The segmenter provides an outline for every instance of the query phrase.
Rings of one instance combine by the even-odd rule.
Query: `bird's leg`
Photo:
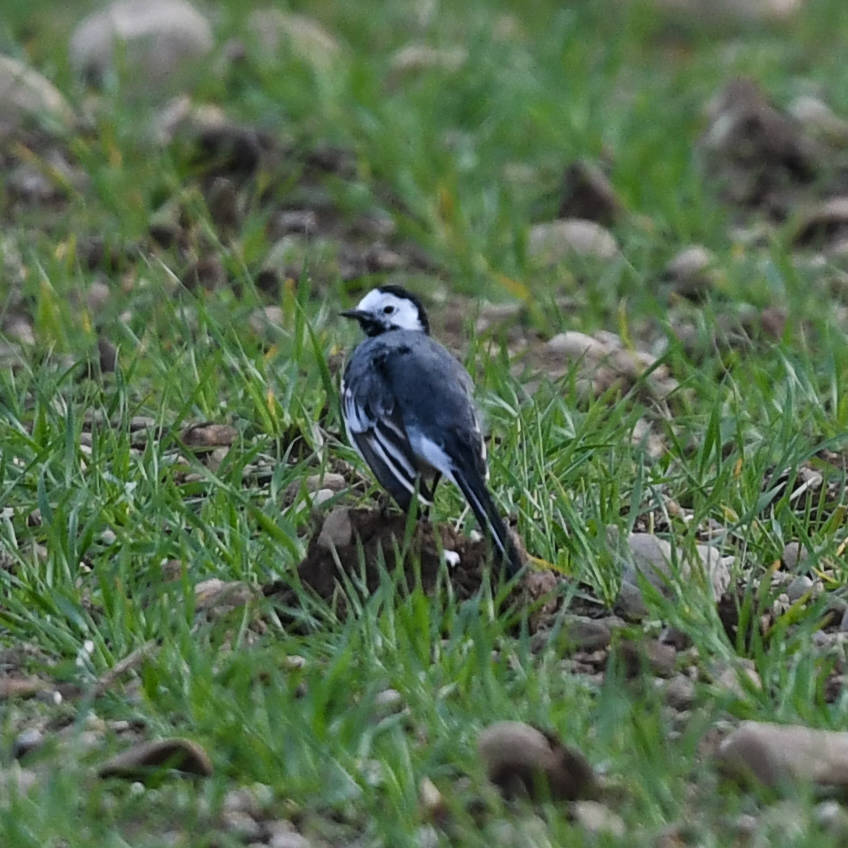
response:
[[[423,478],[418,478],[421,480],[420,487],[424,494],[431,503],[427,505],[419,499],[420,508],[419,513],[422,521],[429,523],[430,519],[430,510],[434,501],[435,491],[442,475],[440,471],[434,471],[431,479],[425,488],[423,484]]]

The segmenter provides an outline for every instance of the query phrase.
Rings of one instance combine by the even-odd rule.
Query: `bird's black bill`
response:
[[[342,311],[340,315],[347,318],[357,320],[362,330],[369,336],[375,336],[380,334],[389,328],[385,324],[376,319],[372,313],[362,310],[353,309]]]

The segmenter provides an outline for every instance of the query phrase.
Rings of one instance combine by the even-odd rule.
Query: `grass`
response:
[[[732,644],[713,607],[688,585],[671,602],[655,598],[648,621],[630,630],[657,634],[662,620],[688,632],[700,667],[741,655],[752,659],[764,686],[730,693],[703,682],[688,714],[671,715],[654,689],[610,674],[602,683],[568,672],[556,641],[537,651],[525,622],[506,615],[487,588],[471,600],[399,590],[390,575],[345,618],[299,594],[297,627],[261,597],[221,617],[196,614],[194,585],[210,578],[260,585],[291,578],[308,542],[312,510],[304,497],[286,498],[286,488],[341,461],[359,465],[341,435],[331,363],[357,339],[334,315],[381,275],[346,282],[307,254],[303,273],[269,297],[256,283],[272,240],[266,233],[269,208],[296,193],[302,176],[296,157],[260,174],[243,189],[246,213],[234,238],[221,238],[198,187],[199,167],[185,147],[154,148],[144,133],[156,106],[116,85],[106,91],[88,129],[66,140],[87,181],[51,207],[4,206],[2,303],[21,302],[36,336],[17,367],[0,372],[0,631],[4,668],[76,685],[83,695],[62,702],[9,700],[0,712],[0,772],[12,771],[11,744],[25,728],[44,728],[46,743],[24,761],[39,777],[30,791],[5,793],[0,843],[11,846],[230,846],[265,837],[236,832],[224,809],[228,791],[247,786],[264,820],[289,819],[316,845],[420,845],[428,823],[418,795],[423,777],[436,782],[451,809],[453,828],[433,845],[653,845],[665,827],[683,822],[698,846],[731,845],[740,813],[757,816],[757,845],[842,845],[816,823],[813,792],[775,806],[767,797],[723,785],[698,748],[706,734],[730,720],[750,718],[841,728],[846,699],[826,700],[823,682],[839,656],[815,648],[824,602],[805,604],[778,617],[767,638],[748,628]],[[465,297],[467,360],[496,443],[491,462],[493,486],[532,551],[612,600],[621,577],[605,529],[642,527],[672,499],[691,511],[691,522],[672,518],[669,536],[685,552],[708,519],[723,525],[750,621],[767,611],[774,597],[758,585],[790,540],[802,540],[843,591],[844,483],[836,469],[821,467],[838,489],[835,505],[764,497],[776,472],[814,462],[820,449],[842,450],[848,415],[843,305],[824,270],[796,267],[785,228],[763,248],[747,248],[733,236],[734,215],[709,186],[694,152],[706,100],[732,75],[752,74],[780,105],[810,89],[848,115],[848,76],[841,47],[846,24],[842,0],[811,0],[790,26],[709,28],[662,19],[646,3],[526,4],[475,1],[426,12],[428,4],[323,3],[307,9],[345,44],[330,73],[296,57],[264,64],[249,41],[246,62],[230,73],[203,75],[194,95],[303,149],[329,143],[353,152],[352,176],[327,175],[322,186],[346,220],[364,211],[384,214],[441,269],[412,279],[438,316],[446,293]],[[607,330],[657,348],[681,388],[662,406],[638,387],[586,399],[571,373],[531,394],[509,371],[510,346],[498,332],[473,332],[476,299],[507,300],[527,296],[530,333]],[[506,804],[488,787],[474,748],[481,727],[507,717],[551,728],[621,786],[626,837],[589,835],[554,804]],[[528,224],[554,215],[560,172],[575,157],[608,158],[612,181],[632,216],[616,228],[623,258],[540,271],[527,258]],[[5,14],[0,41],[6,52],[27,57],[82,109],[86,92],[68,67],[64,46],[74,24],[93,4],[34,2]],[[199,741],[213,757],[215,775],[198,782],[168,778],[148,787],[94,778],[95,767],[131,737],[122,721],[149,737],[183,735]],[[150,245],[150,216],[175,196],[192,226],[188,256],[219,256],[230,284],[208,291],[181,287],[187,256]],[[723,281],[702,305],[673,301],[656,281],[668,257],[695,240],[717,254]],[[461,73],[426,71],[399,87],[388,84],[392,51],[415,40],[469,51]],[[783,338],[734,349],[713,344],[725,318],[774,304],[788,312]],[[180,430],[206,420],[233,424],[239,436],[216,471],[180,446]],[[151,639],[158,646],[126,684],[94,697],[96,679]],[[224,1],[214,7],[218,43],[242,32],[248,9]],[[647,415],[668,449],[656,460],[630,441],[634,423]],[[115,373],[88,372],[100,335],[119,349]],[[96,235],[116,257],[110,266],[90,270],[83,260],[86,240]],[[690,319],[702,344],[686,351],[670,330],[671,315]],[[458,519],[460,496],[443,486],[434,513],[439,521]],[[269,302],[281,306],[281,325],[252,329],[248,318]],[[86,295],[101,280],[111,289],[102,310],[87,306]],[[144,439],[129,427],[135,415],[155,421]],[[489,814],[476,820],[468,810],[471,799],[484,799]],[[400,710],[380,706],[388,689],[399,692]],[[181,562],[180,579],[166,580],[162,563]],[[371,504],[375,489],[352,495]]]

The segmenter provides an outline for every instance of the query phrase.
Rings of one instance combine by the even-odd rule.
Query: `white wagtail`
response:
[[[358,321],[368,338],[356,347],[345,369],[341,386],[342,412],[348,437],[381,484],[404,511],[408,510],[417,489],[419,500],[428,507],[442,474],[460,489],[482,528],[489,531],[504,561],[509,576],[521,569],[521,558],[491,498],[486,483],[488,476],[486,450],[472,394],[473,386],[469,374],[443,346],[429,336],[428,318],[418,298],[400,287],[388,284],[370,291],[355,308],[340,314]]]

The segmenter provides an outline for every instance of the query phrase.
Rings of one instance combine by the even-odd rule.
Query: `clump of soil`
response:
[[[305,558],[298,568],[298,582],[325,601],[331,601],[344,612],[346,588],[353,586],[365,595],[375,592],[387,573],[395,577],[401,568],[400,584],[408,590],[420,585],[425,592],[434,593],[441,581],[448,581],[453,595],[461,600],[471,597],[479,590],[487,575],[496,584],[503,570],[487,539],[472,539],[459,533],[450,526],[421,520],[407,533],[407,516],[378,509],[339,507],[330,512],[310,541]],[[277,581],[265,587],[264,594],[294,605],[296,601],[289,581]],[[512,592],[514,596],[527,596],[527,601],[541,600],[535,586],[537,582],[532,574],[522,578]],[[555,589],[555,579],[550,588]]]

